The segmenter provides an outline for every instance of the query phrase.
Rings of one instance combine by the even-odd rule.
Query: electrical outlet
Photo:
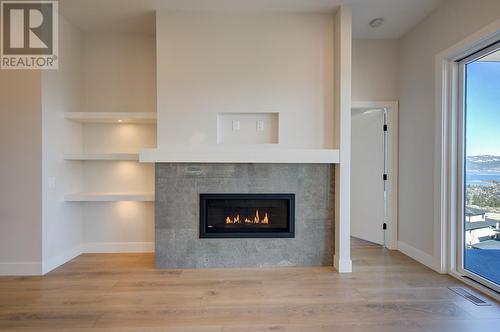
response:
[[[264,121],[260,120],[257,120],[256,125],[256,130],[259,131],[263,131],[264,129]]]
[[[56,185],[56,181],[55,177],[49,177],[47,181],[47,182],[49,189],[55,189]]]
[[[238,120],[233,120],[232,123],[232,130],[235,131],[239,131],[240,129],[240,121]]]

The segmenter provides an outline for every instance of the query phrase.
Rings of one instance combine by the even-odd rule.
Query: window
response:
[[[459,184],[459,226],[460,231],[458,269],[465,275],[497,291],[500,289],[500,43],[496,43],[460,61],[459,66],[460,97],[459,102],[461,114],[460,119],[460,129],[461,137],[458,155],[460,159]]]

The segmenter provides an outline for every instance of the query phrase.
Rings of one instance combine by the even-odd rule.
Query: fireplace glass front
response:
[[[200,194],[200,238],[294,238],[294,227],[295,215],[294,206],[295,194]]]

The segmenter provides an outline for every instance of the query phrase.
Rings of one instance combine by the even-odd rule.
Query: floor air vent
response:
[[[463,297],[470,301],[476,305],[481,306],[490,306],[491,304],[479,298],[471,293],[467,290],[461,287],[448,287],[450,290]]]

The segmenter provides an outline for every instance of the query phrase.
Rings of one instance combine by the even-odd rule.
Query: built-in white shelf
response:
[[[173,148],[145,149],[140,152],[140,162],[154,162],[203,163],[207,162],[216,163],[312,163],[335,164],[339,163],[339,150],[335,149],[296,149],[290,148],[254,147],[232,146],[234,147],[214,148],[210,147],[202,148]]]
[[[65,112],[64,115],[65,119],[72,120],[77,122],[88,123],[156,123],[157,115],[155,112]]]
[[[63,199],[68,202],[102,202],[125,201],[134,201],[151,202],[155,200],[154,192],[82,192],[78,193],[66,194]]]
[[[65,153],[63,159],[68,160],[92,161],[139,161],[139,153]]]

